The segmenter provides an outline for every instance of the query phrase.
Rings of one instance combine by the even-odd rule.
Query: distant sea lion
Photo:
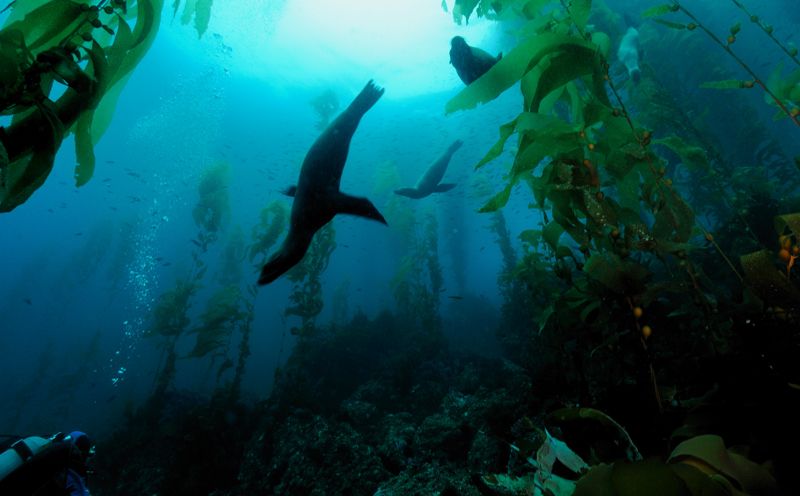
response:
[[[364,88],[344,111],[330,124],[309,149],[302,165],[297,185],[288,189],[286,193],[294,198],[291,215],[289,232],[281,247],[264,266],[258,281],[260,285],[269,284],[302,260],[309,247],[315,233],[340,213],[360,216],[387,224],[385,219],[370,200],[345,194],[339,190],[341,178],[348,154],[351,139],[362,117],[378,100],[385,91],[370,80]]]
[[[432,164],[414,188],[403,188],[393,191],[399,195],[415,199],[423,198],[435,192],[445,192],[457,186],[452,183],[440,183],[445,173],[452,156],[464,143],[460,140],[455,140],[440,158]]]
[[[494,57],[485,51],[478,48],[469,46],[462,37],[456,36],[451,39],[450,62],[455,68],[460,78],[467,86],[484,74],[503,57],[501,53]]]
[[[640,56],[639,49],[639,33],[637,29],[633,27],[629,27],[626,32],[621,41],[617,53],[618,59],[623,63],[626,68],[630,78],[637,84],[640,80],[641,72],[639,66],[639,60]]]

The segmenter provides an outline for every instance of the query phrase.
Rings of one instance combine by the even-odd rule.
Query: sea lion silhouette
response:
[[[399,195],[415,199],[423,198],[435,192],[446,192],[456,186],[454,183],[440,183],[445,173],[452,156],[464,143],[460,140],[455,140],[438,160],[432,164],[414,188],[403,188],[393,191]]]
[[[495,64],[502,59],[502,52],[495,58],[485,51],[478,48],[469,46],[465,41],[463,37],[456,36],[451,39],[450,62],[455,68],[460,78],[467,86],[484,74]]]
[[[385,91],[370,80],[344,111],[330,124],[309,149],[302,165],[297,185],[287,189],[286,194],[294,197],[291,215],[289,232],[281,247],[265,264],[258,281],[260,285],[269,284],[302,260],[315,233],[338,214],[348,214],[360,216],[387,224],[385,219],[370,200],[345,194],[339,190],[341,177],[347,158],[351,139],[362,117],[378,100]]]

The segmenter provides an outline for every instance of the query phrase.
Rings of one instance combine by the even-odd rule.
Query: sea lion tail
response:
[[[464,143],[461,139],[457,139],[450,145],[449,150],[452,154],[453,153],[459,149],[463,144]]]
[[[353,110],[359,111],[362,115],[368,111],[380,98],[383,94],[385,90],[375,84],[373,80],[369,80],[367,84],[355,98],[349,107]]]
[[[434,192],[438,193],[442,193],[450,190],[454,188],[456,185],[455,183],[440,183],[434,188]]]
[[[352,196],[339,192],[334,201],[336,213],[355,215],[380,222],[386,225],[388,225],[383,216],[369,199],[365,198]]]

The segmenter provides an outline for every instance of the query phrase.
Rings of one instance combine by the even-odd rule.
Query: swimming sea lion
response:
[[[640,53],[639,52],[639,32],[636,28],[631,26],[627,30],[620,43],[617,53],[617,58],[623,63],[626,68],[630,78],[637,84],[640,80],[641,72],[639,66]]]
[[[281,247],[263,267],[258,283],[262,285],[272,282],[302,260],[316,232],[340,213],[362,216],[386,224],[385,219],[370,200],[345,194],[339,190],[342,173],[348,154],[351,139],[362,117],[378,100],[385,91],[370,80],[365,87],[336,119],[332,121],[310,148],[303,162],[297,185],[288,189],[287,194],[294,197],[291,215],[289,232]]]
[[[456,36],[451,39],[450,62],[455,68],[460,78],[467,86],[484,74],[495,64],[502,58],[502,52],[495,58],[485,51],[478,48],[469,46],[465,41],[463,37]]]
[[[440,183],[445,173],[452,156],[464,143],[460,140],[455,140],[438,160],[431,165],[427,171],[414,188],[404,188],[393,191],[397,194],[415,199],[419,199],[427,196],[435,192],[446,192],[456,186],[452,183]]]

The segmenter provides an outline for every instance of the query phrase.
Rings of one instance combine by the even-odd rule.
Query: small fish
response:
[[[452,300],[462,300],[464,299],[463,296],[455,295],[449,295],[448,298]]]
[[[200,247],[203,245],[198,241],[194,239],[192,239],[191,242],[197,246]]]
[[[127,176],[128,175],[132,177],[139,178],[142,176],[140,174],[136,172],[130,171],[131,172],[127,172]]]
[[[31,298],[27,297],[23,299],[24,302],[29,305],[32,305],[32,301]]]
[[[73,235],[77,236],[81,236],[84,234],[81,232],[77,232]]]

